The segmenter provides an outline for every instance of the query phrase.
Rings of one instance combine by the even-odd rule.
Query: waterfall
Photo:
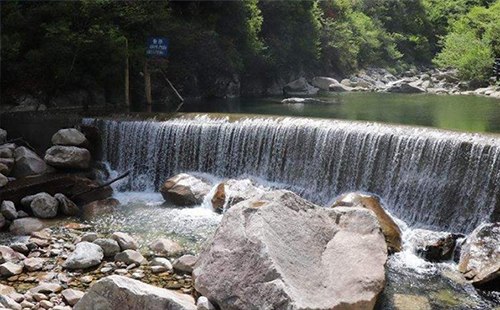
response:
[[[382,198],[390,212],[412,225],[462,232],[469,232],[482,222],[492,220],[499,204],[500,176],[500,139],[492,135],[462,133],[426,128],[370,123],[298,118],[243,118],[235,120],[207,115],[158,121],[119,120],[107,119],[85,119],[84,123],[96,125],[102,133],[104,159],[117,171],[133,169],[129,190],[157,190],[167,178],[181,172],[207,173],[222,178],[249,176],[289,189],[318,204],[327,205],[338,195],[348,191],[359,190],[377,194]]]

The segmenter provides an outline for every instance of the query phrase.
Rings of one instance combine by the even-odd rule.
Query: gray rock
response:
[[[288,191],[273,191],[256,200],[252,199],[241,202],[227,211],[214,235],[201,252],[193,273],[196,291],[219,305],[221,309],[351,309],[364,310],[373,309],[377,296],[385,286],[385,265],[387,258],[387,247],[377,219],[373,212],[363,208],[349,207],[326,208],[317,206]]]
[[[76,216],[80,214],[80,210],[76,204],[64,195],[59,193],[58,193],[54,195],[54,199],[55,197],[59,203],[59,208],[63,213],[64,214],[70,216]]]
[[[336,79],[328,77],[314,77],[311,82],[312,85],[320,89],[325,91],[329,91],[330,87],[330,85],[334,84],[335,85],[340,84]]]
[[[218,184],[215,192],[211,199],[212,206],[217,212],[221,212],[228,209],[234,205],[244,200],[252,198],[256,198],[262,196],[268,189],[258,186],[254,185],[252,181],[248,179],[244,179],[240,180],[229,180],[225,182]]]
[[[47,193],[45,192],[41,192],[36,194],[27,196],[21,199],[21,205],[26,208],[30,208],[31,206],[31,202],[36,198],[40,196],[48,195],[51,196]]]
[[[338,104],[341,102],[331,100],[329,101],[311,98],[303,98],[293,97],[291,98],[287,98],[282,100],[281,103],[286,104]]]
[[[28,214],[22,210],[19,210],[18,213],[18,219],[20,218],[24,218],[29,217],[29,214]]]
[[[93,242],[94,241],[99,238],[98,237],[97,234],[93,232],[85,232],[81,237],[81,241]]]
[[[169,239],[164,238],[160,238],[152,242],[149,247],[156,254],[154,255],[163,256],[174,256],[178,255],[182,252],[182,248],[179,243],[176,242]]]
[[[85,146],[89,143],[86,138],[83,133],[82,133],[76,129],[72,128],[62,129],[60,130],[52,136],[52,142],[54,145],[71,146]]]
[[[10,262],[6,262],[0,265],[0,274],[5,277],[9,277],[15,275],[21,274],[22,272],[23,266]]]
[[[50,227],[52,223],[51,221],[30,217],[23,218],[19,218],[13,221],[9,228],[10,233],[14,235],[28,235],[33,232],[40,230],[47,227]]]
[[[415,86],[403,80],[401,80],[389,84],[386,90],[387,92],[400,93],[421,93],[425,92],[425,90],[417,86]]]
[[[46,163],[55,167],[62,168],[85,169],[89,168],[91,160],[90,152],[86,149],[78,147],[72,146],[53,146],[47,150],[44,159]]]
[[[100,238],[102,239],[97,239],[92,242],[98,245],[103,249],[104,255],[106,257],[113,257],[118,253],[120,252],[120,247],[117,241],[116,241],[112,239],[104,239]]]
[[[61,292],[63,290],[62,286],[56,283],[42,282],[41,282],[35,287],[30,289],[29,292],[32,294],[48,294]]]
[[[152,286],[136,280],[121,276],[113,275],[102,279],[96,282],[91,288],[75,306],[72,310],[146,310],[196,310],[194,300],[191,296]]]
[[[35,217],[42,218],[53,218],[57,215],[59,202],[55,198],[46,193],[41,193],[36,196],[31,202],[30,206],[33,213]]]
[[[17,147],[14,152],[15,160],[15,165],[12,172],[12,176],[16,178],[21,178],[32,175],[43,174],[55,171],[50,167],[34,152],[25,147]]]
[[[119,246],[122,251],[127,250],[134,250],[138,249],[138,245],[134,238],[132,237],[128,234],[121,232],[116,232],[112,234],[110,238],[118,242]]]
[[[64,298],[66,301],[70,306],[74,306],[84,295],[85,293],[81,291],[73,289],[66,289],[61,292],[61,293]]]
[[[0,143],[4,143],[6,141],[7,137],[7,131],[1,128],[0,129]]]
[[[287,84],[283,87],[283,91],[285,94],[292,95],[315,95],[318,93],[319,89],[310,85],[305,78],[302,77]]]
[[[450,260],[453,254],[458,236],[448,232],[440,232],[421,229],[415,229],[410,232],[408,238],[412,246],[417,255],[418,255],[429,261],[436,262]]]
[[[99,245],[88,242],[79,242],[76,246],[74,251],[63,264],[63,267],[67,269],[83,269],[95,266],[100,264],[104,256],[103,251]]]
[[[173,268],[172,264],[170,262],[167,258],[161,257],[156,257],[152,259],[150,263],[150,266],[154,267],[157,266],[164,267],[165,271],[171,271]]]
[[[9,309],[17,310],[21,310],[22,309],[21,305],[11,298],[5,295],[0,295],[0,305],[2,305],[8,308]]]
[[[191,255],[183,255],[174,261],[173,266],[174,269],[181,272],[192,273],[195,265],[198,259],[198,257]]]
[[[25,257],[21,254],[16,252],[11,248],[7,246],[1,245],[0,246],[0,263],[9,262],[18,262],[23,259]]]
[[[0,173],[0,188],[1,188],[7,185],[8,183],[9,182],[7,177]]]
[[[10,221],[17,219],[18,215],[16,208],[13,202],[5,200],[4,202],[3,200],[0,210],[1,214],[8,220],[12,220]]]
[[[204,198],[209,192],[211,190],[211,186],[200,179],[190,175],[182,173],[175,176],[167,180],[163,185],[160,191],[164,199],[180,206],[189,206],[203,203]]]
[[[462,246],[459,265],[459,269],[470,282],[475,285],[479,285],[487,283],[500,277],[500,222],[494,223],[483,223],[472,232],[466,239]]]
[[[24,260],[24,268],[28,271],[35,271],[40,270],[42,269],[45,262],[46,261],[42,258],[32,257],[34,258],[28,258]]]
[[[3,163],[0,163],[0,173],[4,175],[4,176],[8,176],[10,173],[12,169],[10,169],[12,168]]]
[[[4,216],[0,213],[0,229],[6,226],[7,225],[8,225],[7,221]]]
[[[28,254],[30,250],[29,249],[25,243],[14,243],[9,246],[12,250],[23,254],[26,255]]]
[[[115,261],[120,262],[122,262],[128,265],[131,264],[142,264],[146,262],[146,260],[138,251],[130,250],[126,250],[124,251],[119,253],[115,255]]]

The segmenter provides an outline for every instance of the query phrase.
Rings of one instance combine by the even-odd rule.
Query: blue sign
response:
[[[168,55],[169,40],[167,38],[159,37],[148,38],[146,55],[150,57],[159,57],[157,58],[167,57]]]

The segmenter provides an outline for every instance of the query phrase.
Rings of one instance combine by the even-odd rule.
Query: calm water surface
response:
[[[185,102],[180,111],[189,112],[211,112],[234,113],[263,114],[314,117],[370,121],[424,126],[472,132],[487,132],[500,133],[500,100],[492,98],[475,96],[412,94],[362,93],[328,94],[320,98],[333,102],[326,104],[280,104],[281,98],[255,99],[240,99]],[[161,110],[161,108],[155,108],[153,110]]]

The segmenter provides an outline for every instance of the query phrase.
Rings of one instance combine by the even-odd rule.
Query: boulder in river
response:
[[[305,78],[302,77],[287,84],[283,87],[283,91],[285,94],[292,95],[301,95],[305,96],[310,95],[315,95],[318,93],[319,89],[310,85]]]
[[[485,284],[500,277],[500,222],[494,223],[483,223],[472,232],[466,239],[462,246],[459,265],[459,269],[464,275],[468,279],[475,285],[480,285]]]
[[[99,310],[103,309],[110,310],[186,310],[196,310],[194,300],[191,296],[152,286],[142,282],[121,276],[114,275],[102,279],[96,282],[91,288],[80,300],[72,310]]]
[[[354,192],[352,193],[345,194],[335,201],[332,207],[362,207],[373,211],[376,215],[379,221],[381,228],[386,240],[389,253],[398,252],[402,250],[402,245],[401,230],[397,224],[387,212],[383,208],[380,201],[376,196],[372,196]]]
[[[90,152],[86,149],[78,147],[72,146],[53,146],[47,150],[44,159],[46,163],[52,166],[60,168],[86,169],[90,167],[91,157]]]
[[[52,143],[55,145],[70,146],[85,147],[88,143],[87,139],[86,139],[85,135],[78,130],[73,128],[68,128],[66,129],[62,129],[55,133],[52,137]]]
[[[377,219],[373,212],[364,208],[352,207],[323,208],[315,205],[288,191],[272,191],[257,199],[244,200],[227,211],[214,235],[201,252],[193,272],[195,287],[199,293],[218,304],[221,309],[355,309],[360,310],[373,309],[378,295],[385,286],[385,265],[387,258],[387,247]]]
[[[201,179],[190,175],[182,173],[175,176],[169,179],[165,182],[160,190],[163,197],[166,201],[170,201],[176,205],[181,206],[190,206],[202,203],[204,198],[209,192],[211,188],[209,184],[205,182]]]
[[[74,250],[63,264],[63,267],[67,269],[83,269],[95,266],[100,264],[104,256],[102,248],[96,244],[84,241],[77,244]]]
[[[107,257],[113,257],[118,253],[121,251],[120,247],[117,241],[110,239],[99,238],[95,240],[92,242],[100,246],[103,250],[104,256]]]
[[[100,216],[107,214],[112,214],[115,210],[120,204],[118,200],[114,198],[107,198],[102,200],[97,200],[84,205],[81,209],[81,216],[83,220],[89,221],[97,218]]]
[[[262,195],[266,192],[266,189],[254,185],[251,180],[247,179],[238,180],[232,179],[227,181],[219,183],[214,194],[211,200],[213,208],[218,212],[221,212],[244,200],[252,198],[256,198]]]
[[[146,262],[146,260],[138,251],[132,250],[126,250],[124,251],[119,253],[115,255],[115,261],[120,262],[122,262],[128,265],[133,264],[138,264],[138,265],[142,264]]]
[[[49,173],[54,171],[54,169],[46,164],[37,154],[26,147],[22,146],[17,148],[16,148],[14,153],[15,159],[15,164],[11,174],[16,178],[21,178],[33,175]]]
[[[449,260],[451,259],[456,245],[456,240],[460,236],[452,233],[433,231],[422,229],[414,229],[408,238],[413,246],[416,253],[427,261],[436,262]]]
[[[282,100],[281,103],[286,104],[337,104],[340,102],[331,100],[329,101],[312,98],[305,98],[293,97],[291,98],[287,98]]]
[[[127,250],[136,250],[138,249],[138,245],[134,238],[128,234],[126,233],[120,232],[116,232],[111,235],[111,239],[117,241],[122,251]]]
[[[404,93],[408,94],[413,93],[424,93],[425,91],[424,89],[418,86],[416,86],[410,82],[405,81],[403,80],[402,80],[390,83],[386,89],[387,92],[398,93]]]
[[[152,251],[153,251],[155,255],[160,256],[166,256],[166,257],[179,255],[182,251],[183,249],[181,245],[177,242],[169,239],[163,238],[159,238],[161,239],[154,240],[149,246],[151,250]]]

